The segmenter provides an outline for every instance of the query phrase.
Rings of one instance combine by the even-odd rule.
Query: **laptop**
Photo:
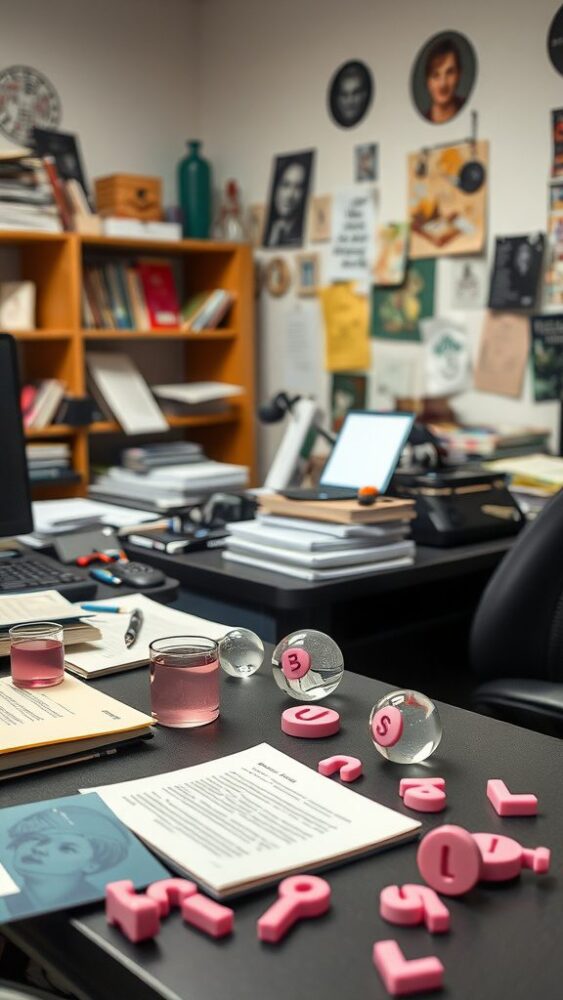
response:
[[[381,495],[386,491],[414,422],[415,414],[403,412],[349,411],[330,455],[323,469],[318,488],[290,489],[280,491],[283,496],[295,500],[332,500],[355,499],[360,488],[364,486],[374,486]]]

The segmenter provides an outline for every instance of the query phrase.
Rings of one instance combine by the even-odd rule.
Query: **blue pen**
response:
[[[94,568],[90,570],[90,576],[98,581],[114,585],[122,585],[122,580],[114,575],[107,569]]]
[[[86,611],[89,611],[99,613],[122,613],[123,609],[117,606],[92,604],[90,603],[81,604],[81,608]]]

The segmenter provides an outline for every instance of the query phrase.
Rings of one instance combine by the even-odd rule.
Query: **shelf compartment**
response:
[[[182,416],[170,416],[166,418],[170,429],[215,426],[232,423],[238,421],[238,413],[234,408],[225,412],[216,414],[197,414]],[[102,434],[125,433],[117,422],[113,421],[101,421],[89,425],[88,430],[90,434]]]
[[[34,341],[57,340],[69,340],[73,338],[74,334],[72,330],[35,329],[26,331],[12,331],[8,330],[16,340],[34,342]]]

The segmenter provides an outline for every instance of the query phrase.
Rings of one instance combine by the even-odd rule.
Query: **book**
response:
[[[414,558],[409,555],[399,558],[374,561],[357,565],[328,568],[317,568],[293,565],[279,561],[273,561],[271,555],[267,557],[254,556],[247,553],[233,552],[225,549],[222,553],[222,558],[228,561],[300,579],[312,582],[320,582],[365,575],[371,575],[375,573],[400,569],[413,565]]]
[[[85,680],[130,669],[148,664],[149,658],[149,644],[164,635],[204,635],[211,639],[220,639],[233,627],[204,619],[160,604],[141,594],[134,594],[105,601],[93,602],[100,608],[94,619],[100,634],[98,639],[74,647],[65,654],[65,667]],[[131,613],[135,609],[141,609],[144,621],[136,643],[128,649],[124,643],[124,636],[129,618],[122,614],[103,613],[104,604],[116,606]],[[74,612],[81,612],[78,604]]]
[[[12,331],[19,331],[32,330],[35,326],[36,285],[31,281],[8,281],[0,283],[0,327]]]
[[[94,384],[114,416],[128,434],[139,434],[168,431],[168,424],[156,403],[145,380],[130,358],[126,354],[118,353],[87,352],[86,359],[88,369]]]
[[[75,753],[117,744],[123,740],[146,737],[151,731],[153,720],[147,715],[85,684],[75,677],[66,674],[63,682],[55,687],[31,690],[15,688],[9,676],[0,678],[0,718],[10,717],[10,725],[0,727],[0,775],[6,776],[14,769],[39,765],[51,760],[58,760]]]
[[[2,860],[0,898],[0,921],[5,922],[62,910],[104,900],[106,882],[129,880],[139,889],[168,876],[168,872],[113,813],[95,792],[87,795],[75,795],[2,808],[0,815],[0,853]]]
[[[156,385],[152,387],[153,393],[159,398],[170,400],[190,405],[194,405],[220,399],[232,398],[243,394],[245,390],[242,386],[219,382],[210,381],[206,382],[202,382]]]
[[[126,449],[122,452],[121,459],[124,467],[136,472],[147,472],[151,469],[181,463],[200,462],[204,456],[201,445],[197,443],[178,441],[160,443],[152,446],[137,447]]]
[[[388,521],[381,524],[342,524],[316,521],[311,519],[294,517],[285,517],[274,514],[258,513],[255,523],[278,529],[290,529],[292,534],[303,533],[316,537],[320,534],[323,540],[328,537],[339,539],[354,539],[365,538],[374,540],[379,539],[402,537],[410,531],[409,522],[404,520]],[[295,547],[303,547],[297,543]]]
[[[172,267],[167,261],[139,261],[138,270],[149,315],[151,329],[179,328],[180,324],[180,314]]]
[[[287,565],[299,566],[315,569],[329,569],[339,567],[345,568],[368,564],[372,565],[379,562],[387,562],[405,557],[414,558],[415,546],[413,540],[404,540],[386,545],[346,547],[336,550],[325,551],[313,550],[306,551],[284,548],[277,545],[271,545],[267,537],[261,542],[231,535],[227,549],[229,554],[235,553],[260,558],[269,561],[272,569],[280,570]]]
[[[91,639],[96,640],[100,638],[101,633],[93,622],[92,616],[78,609],[56,590],[46,590],[33,593],[13,594],[0,596],[0,656],[8,655],[10,650],[9,629],[15,625],[40,621],[51,621],[59,623],[63,626],[65,647]]]
[[[408,530],[408,525],[402,524],[390,531],[384,532],[380,527],[378,535],[371,534],[342,537],[322,533],[322,522],[309,522],[315,527],[296,530],[287,525],[265,524],[263,520],[256,520],[237,522],[226,525],[229,533],[235,541],[241,540],[262,545],[267,545],[273,550],[305,552],[337,553],[360,548],[369,550],[388,546],[393,543],[403,540]]]
[[[400,500],[385,496],[379,497],[372,506],[361,506],[354,500],[332,501],[299,501],[289,499],[278,493],[266,493],[259,496],[260,512],[270,514],[279,514],[287,517],[306,518],[315,520],[346,524],[375,524],[387,521],[410,520],[415,517],[414,502],[409,500]]]
[[[223,529],[216,529],[194,526],[193,531],[189,533],[183,532],[178,533],[169,531],[134,533],[128,535],[128,543],[152,550],[174,554],[205,550],[224,546],[228,537],[228,532]]]
[[[23,415],[24,427],[28,429],[42,429],[50,424],[58,410],[65,393],[65,385],[62,381],[55,379],[45,379],[37,382],[37,391],[30,406],[26,409]]]
[[[68,231],[72,229],[72,210],[64,187],[58,172],[54,158],[46,155],[43,159],[44,168],[52,188],[54,199],[63,228]]]
[[[266,886],[294,873],[322,870],[415,838],[421,823],[326,778],[266,743],[261,744],[231,755],[164,774],[119,783],[94,789],[114,813],[156,853],[185,878],[193,879],[213,896],[222,899]],[[159,811],[150,808],[153,801],[159,800]]]

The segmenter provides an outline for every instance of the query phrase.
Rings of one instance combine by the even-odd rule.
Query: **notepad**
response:
[[[10,639],[7,631],[14,625],[36,622],[56,622],[63,626],[65,647],[80,642],[99,639],[100,634],[91,616],[70,602],[58,592],[45,590],[34,593],[15,594],[0,596],[0,655],[8,655],[10,648]]]
[[[93,789],[122,821],[172,868],[196,882],[218,899],[254,890],[298,871],[310,872],[346,862],[415,837],[421,823],[409,816],[405,816],[328,779],[265,743],[207,763],[163,774]]]

